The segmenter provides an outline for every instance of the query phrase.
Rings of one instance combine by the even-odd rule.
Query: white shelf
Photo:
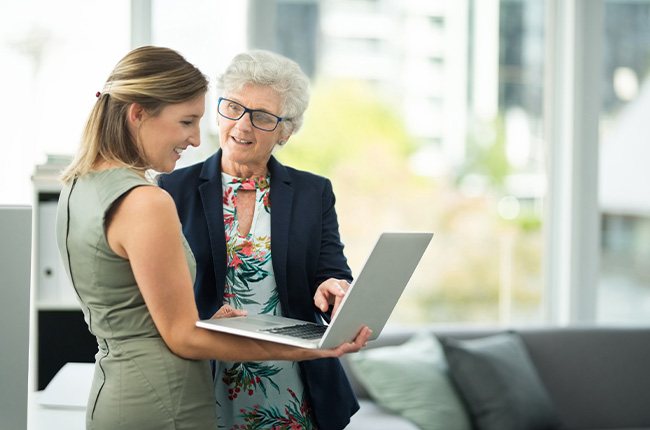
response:
[[[54,310],[61,311],[66,310],[77,311],[81,310],[80,305],[76,302],[49,301],[37,301],[35,305],[37,311],[48,310]]]
[[[40,404],[40,400],[44,393],[43,391],[29,393],[28,420],[28,430],[83,430],[86,428],[85,421],[85,408],[80,408],[50,407]]]

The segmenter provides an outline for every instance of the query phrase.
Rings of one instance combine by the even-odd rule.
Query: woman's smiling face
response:
[[[139,128],[135,132],[136,138],[143,150],[145,157],[153,169],[160,172],[172,172],[183,151],[189,146],[200,146],[200,120],[204,113],[205,105],[205,95],[201,95],[187,102],[167,105],[155,116],[142,112],[142,121]]]
[[[266,174],[267,165],[276,144],[280,141],[286,141],[289,136],[280,123],[274,131],[264,131],[252,126],[250,113],[246,113],[238,120],[231,120],[222,116],[218,117],[220,144],[222,151],[222,170],[229,174],[240,177],[260,176]],[[277,92],[269,87],[248,84],[244,86],[241,90],[223,95],[228,99],[236,102],[252,110],[261,110],[277,116],[281,116],[281,99]]]

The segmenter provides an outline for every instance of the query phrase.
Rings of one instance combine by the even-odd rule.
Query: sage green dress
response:
[[[87,429],[125,430],[166,429],[216,429],[216,411],[209,362],[184,359],[173,354],[165,344],[156,328],[135,280],[129,261],[119,256],[111,250],[107,242],[104,223],[106,214],[116,200],[137,186],[155,186],[126,167],[85,174],[63,188],[59,202],[57,218],[57,240],[62,259],[77,293],[89,330],[96,336],[98,344],[94,376],[86,413]],[[188,245],[183,237],[186,257],[193,279],[195,275],[195,261]]]

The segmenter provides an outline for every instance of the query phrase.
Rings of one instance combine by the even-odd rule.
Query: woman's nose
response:
[[[196,147],[200,146],[201,140],[200,134],[200,130],[201,129],[197,128],[196,132],[191,134],[188,139],[188,142],[190,146]]]
[[[236,120],[236,127],[243,130],[248,130],[252,129],[252,120],[251,115],[253,115],[249,112],[247,112],[238,120]]]

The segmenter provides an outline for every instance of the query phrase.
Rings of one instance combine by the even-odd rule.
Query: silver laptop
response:
[[[380,333],[388,319],[427,247],[433,235],[429,233],[382,233],[379,238],[358,277],[348,290],[329,326],[272,315],[253,315],[238,317],[202,320],[197,321],[196,325],[202,328],[311,349],[328,349],[353,340],[363,325],[368,326],[373,332],[371,339],[375,339]]]

